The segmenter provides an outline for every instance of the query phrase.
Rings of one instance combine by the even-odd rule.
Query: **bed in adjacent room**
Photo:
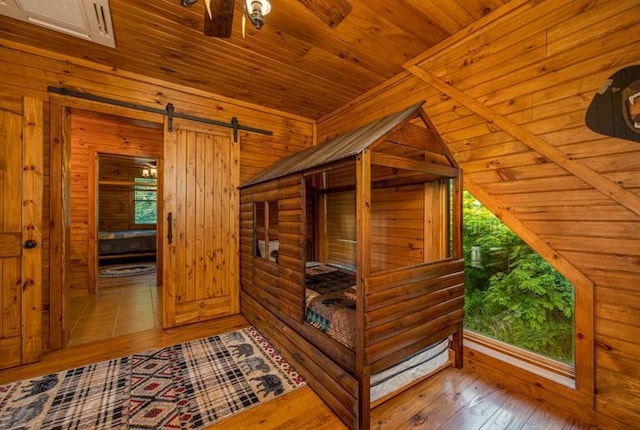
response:
[[[100,258],[109,257],[123,257],[154,254],[156,250],[156,230],[127,230],[123,231],[106,231],[98,232],[99,254]]]

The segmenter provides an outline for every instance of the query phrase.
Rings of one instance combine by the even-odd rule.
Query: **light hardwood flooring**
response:
[[[506,388],[498,381],[476,373],[469,369],[448,368],[376,408],[373,413],[372,429],[458,429],[462,430],[489,429],[521,429],[525,430],[582,429],[593,428],[561,410],[543,402],[529,398]],[[0,384],[138,352],[155,349],[185,341],[235,330],[249,325],[242,316],[238,315],[167,330],[156,329],[124,335],[69,347],[59,351],[45,353],[41,362],[0,371]],[[211,426],[210,429],[283,429],[342,430],[346,428],[342,423],[309,387],[304,387]]]
[[[156,273],[143,275],[113,278],[99,278],[97,294],[88,296],[72,297],[70,305],[70,339],[66,346],[71,346],[122,335],[161,327],[161,310],[159,298],[159,290],[156,284]]]

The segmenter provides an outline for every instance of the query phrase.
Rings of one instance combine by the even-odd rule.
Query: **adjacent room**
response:
[[[70,114],[70,174],[73,179],[70,191],[71,204],[69,284],[70,305],[68,309],[69,333],[68,346],[161,327],[161,309],[159,289],[162,284],[162,275],[157,270],[157,259],[161,257],[156,232],[158,210],[162,211],[162,205],[158,206],[158,162],[163,153],[162,129],[154,124],[76,110]]]

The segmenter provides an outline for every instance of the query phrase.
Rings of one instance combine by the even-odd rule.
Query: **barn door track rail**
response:
[[[174,104],[168,103],[165,109],[161,109],[127,102],[87,93],[80,92],[61,87],[47,86],[47,92],[88,100],[100,102],[117,106],[164,115],[168,116],[168,130],[173,132],[173,118],[179,118],[219,126],[233,129],[233,136],[234,142],[237,142],[238,134],[238,130],[266,135],[273,135],[272,131],[241,125],[236,117],[233,117],[230,122],[226,122],[184,114],[185,113],[175,112]]]

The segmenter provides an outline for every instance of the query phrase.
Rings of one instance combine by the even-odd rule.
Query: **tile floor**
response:
[[[68,346],[81,344],[122,335],[161,327],[161,309],[159,296],[160,291],[156,284],[156,273],[145,275],[115,278],[99,278],[98,294],[89,296],[75,297],[71,299],[70,319],[71,331]]]

